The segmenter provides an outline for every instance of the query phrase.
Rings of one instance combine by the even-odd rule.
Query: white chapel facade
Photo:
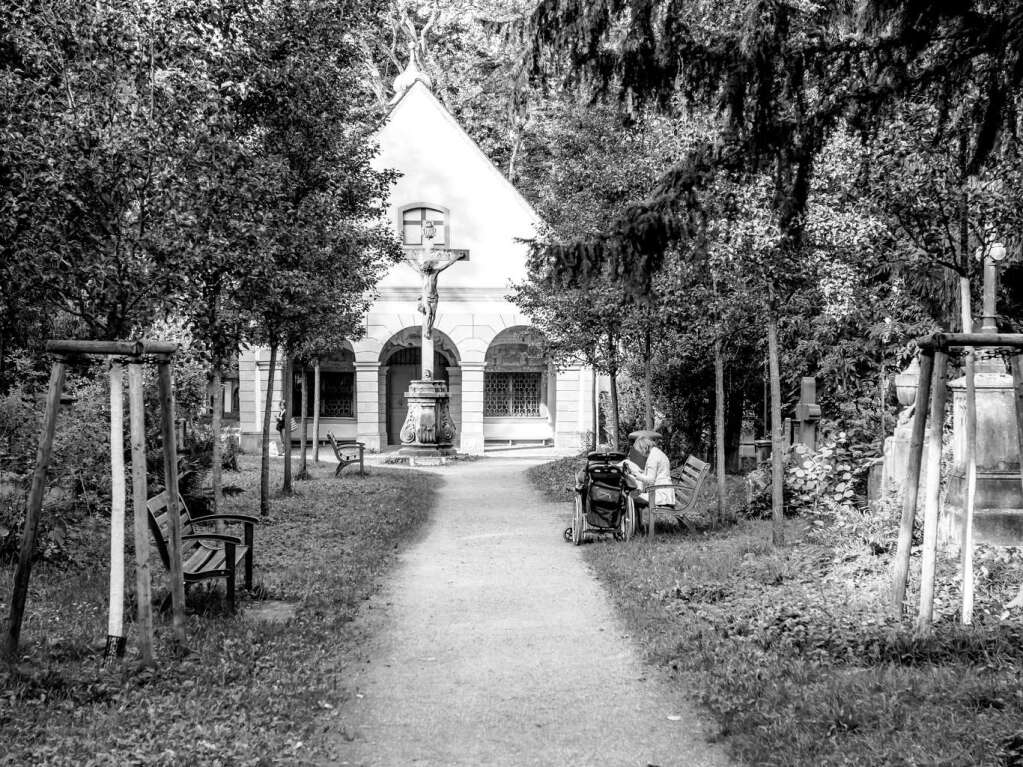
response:
[[[423,232],[433,232],[432,247],[467,250],[469,255],[445,269],[438,279],[439,302],[433,329],[435,377],[448,382],[451,415],[456,427],[455,448],[466,454],[483,454],[487,446],[540,443],[565,448],[583,447],[592,428],[593,374],[583,365],[557,368],[544,357],[542,335],[507,297],[512,283],[525,280],[526,246],[520,240],[535,237],[541,221],[530,205],[492,163],[433,94],[426,76],[412,64],[396,81],[391,113],[376,137],[380,150],[374,165],[402,173],[391,191],[388,216],[403,245],[411,250],[424,246]],[[395,264],[377,286],[377,297],[365,317],[365,335],[320,359],[320,440],[329,432],[338,438],[362,441],[371,452],[398,446],[407,408],[404,395],[413,379],[420,378],[422,314],[416,310],[423,280],[412,263]],[[253,347],[239,355],[238,414],[242,447],[254,451],[259,445],[269,368],[269,349]],[[273,402],[280,402],[280,369],[275,373]],[[311,416],[307,428],[312,438]]]

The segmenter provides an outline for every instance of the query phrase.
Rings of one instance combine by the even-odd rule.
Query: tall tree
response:
[[[243,26],[244,44],[238,46],[239,81],[236,111],[250,141],[257,147],[265,182],[259,191],[257,251],[261,257],[242,281],[242,293],[260,318],[252,340],[264,343],[290,360],[320,323],[362,312],[366,295],[390,259],[397,258],[397,246],[382,223],[383,205],[393,173],[376,171],[369,165],[374,151],[369,139],[378,115],[362,79],[359,37],[369,33],[380,9],[372,3],[358,0],[342,3],[308,0],[284,4],[266,1],[250,7]],[[267,513],[268,475],[268,443],[264,438],[260,511]],[[285,491],[290,491],[290,440],[286,439]],[[269,395],[264,413],[264,435],[268,434],[272,413]],[[290,420],[291,398],[284,396],[286,415]]]

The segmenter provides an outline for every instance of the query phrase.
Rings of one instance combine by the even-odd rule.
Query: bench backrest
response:
[[[683,497],[683,502],[688,503],[699,489],[703,480],[709,472],[709,463],[708,463],[689,455],[680,470],[672,473],[675,481],[676,491],[681,493]]]
[[[170,522],[168,502],[169,498],[167,490],[147,500],[147,507],[150,531],[155,542],[160,557],[166,569],[170,570],[169,542],[170,530]],[[179,494],[178,499],[182,535],[193,533],[193,521],[183,499]]]
[[[339,443],[336,438],[332,433],[328,432],[328,439],[334,451],[335,455],[339,460],[358,459],[362,447],[362,443],[353,442]]]

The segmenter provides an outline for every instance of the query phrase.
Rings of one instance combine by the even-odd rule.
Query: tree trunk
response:
[[[270,355],[264,412],[261,453],[260,496],[260,516],[265,517],[269,516],[269,454],[270,436],[273,402],[273,384],[277,360],[278,346],[276,342],[270,342]]]
[[[619,450],[621,445],[620,434],[620,422],[617,381],[617,369],[612,367],[609,379],[610,385],[610,399],[611,417],[610,421],[611,425],[611,433],[608,437],[614,451]]]
[[[319,464],[319,449],[320,445],[319,440],[320,412],[320,360],[318,356],[314,361],[313,413],[313,462]]]
[[[211,421],[212,441],[212,463],[211,470],[212,492],[212,512],[217,514],[223,485],[222,474],[223,452],[222,440],[223,394],[222,388],[223,384],[222,363],[219,359],[214,364],[212,372],[212,381],[213,397]]]
[[[300,407],[301,409],[299,423],[300,423],[300,465],[298,474],[298,478],[304,480],[309,479],[307,463],[307,441],[306,437],[308,398],[308,388],[306,384],[306,367],[303,361],[300,367]]]
[[[284,441],[283,450],[284,460],[282,493],[289,495],[293,493],[292,461],[292,450],[291,427],[293,415],[292,408],[292,399],[293,393],[292,388],[293,362],[290,350],[285,348],[282,378],[284,409]]]
[[[727,473],[736,474],[741,473],[741,460],[740,456],[743,432],[744,393],[741,389],[737,391],[732,388],[730,377],[726,377],[725,386],[725,443],[726,457],[725,464]]]
[[[599,409],[597,372],[595,367],[592,367],[592,398],[593,402],[592,407],[593,431],[591,450],[596,452],[599,440]]]
[[[771,430],[772,436],[772,541],[775,546],[784,545],[784,496],[783,492],[784,472],[784,426],[781,415],[780,366],[778,342],[778,320],[772,308],[768,313],[767,327],[768,337]]]
[[[722,524],[725,518],[726,475],[725,446],[724,368],[721,338],[717,336],[714,345],[715,389],[715,422],[717,477],[717,497],[716,524]]]
[[[645,333],[644,384],[645,416],[645,428],[650,430],[654,429],[654,412],[652,398],[652,376],[653,372],[652,357],[652,343],[651,332],[648,328]]]

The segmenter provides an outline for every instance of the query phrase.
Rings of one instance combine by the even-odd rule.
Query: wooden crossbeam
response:
[[[919,338],[915,341],[919,348],[926,351],[946,351],[951,348],[968,346],[983,347],[1007,347],[1019,349],[1023,349],[1023,334],[993,333],[937,333]]]

